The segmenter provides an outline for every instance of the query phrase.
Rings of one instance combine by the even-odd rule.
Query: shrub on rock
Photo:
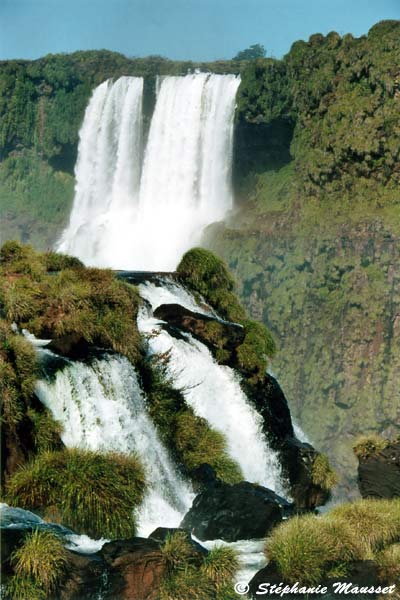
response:
[[[62,451],[50,451],[41,453],[10,477],[6,485],[7,501],[20,507],[44,513],[51,510],[53,518],[55,508],[61,522],[75,530],[96,537],[129,537],[135,534],[135,511],[141,505],[145,491],[145,476],[143,468],[136,456],[128,456],[112,453],[102,453],[77,449],[66,449]]]

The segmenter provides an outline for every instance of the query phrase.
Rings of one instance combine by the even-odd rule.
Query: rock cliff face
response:
[[[240,294],[253,317],[264,320],[275,336],[279,348],[271,368],[281,381],[294,416],[310,439],[327,453],[341,473],[346,490],[356,489],[356,462],[351,453],[351,439],[357,434],[376,431],[390,436],[399,431],[400,423],[398,387],[396,381],[400,358],[398,330],[400,326],[399,219],[400,126],[399,47],[395,40],[400,28],[400,22],[384,22],[372,28],[367,37],[356,40],[348,36],[312,36],[309,41],[296,43],[284,61],[284,68],[263,68],[258,64],[244,77],[239,99],[237,144],[235,159],[239,208],[226,224],[210,227],[204,243],[226,259],[240,282]]]

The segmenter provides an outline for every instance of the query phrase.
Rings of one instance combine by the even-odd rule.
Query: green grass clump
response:
[[[15,580],[11,586],[14,600],[28,600],[27,592],[33,592],[33,597],[46,597],[50,592],[54,591],[62,579],[68,567],[68,553],[59,538],[51,532],[36,530],[31,533],[27,534],[21,546],[12,554],[11,561],[15,574]]]
[[[33,393],[36,381],[37,371],[37,360],[35,351],[31,344],[21,336],[15,334],[5,320],[0,319],[0,395],[2,399],[2,420],[8,427],[15,428],[23,418],[25,413],[25,407]]]
[[[177,268],[177,272],[188,287],[202,295],[206,301],[210,303],[224,319],[242,324],[245,329],[245,338],[242,344],[236,348],[236,362],[238,367],[254,381],[264,378],[268,363],[268,358],[274,356],[276,349],[275,344],[271,334],[264,324],[248,319],[245,311],[234,292],[235,282],[224,261],[208,250],[200,248],[193,248],[184,255]],[[226,354],[220,354],[219,356],[223,363],[227,358]]]
[[[312,474],[312,482],[316,485],[320,486],[323,490],[330,490],[336,485],[338,481],[338,477],[336,473],[330,465],[329,460],[327,456],[323,454],[318,454],[313,462],[311,476]]]
[[[43,451],[60,449],[61,444],[60,437],[63,431],[62,424],[54,419],[50,411],[46,408],[40,412],[32,408],[28,408],[27,414],[33,426],[32,429],[32,434],[35,450],[38,452]]]
[[[242,322],[246,332],[244,341],[236,350],[237,359],[239,367],[246,372],[251,373],[256,380],[264,378],[268,363],[268,358],[274,355],[276,348],[272,336],[264,324],[250,320],[246,320]]]
[[[193,414],[189,409],[178,416],[176,421],[175,444],[183,463],[187,469],[193,470],[205,463],[213,467],[218,477],[227,483],[236,483],[243,480],[243,476],[237,463],[231,459],[227,451],[227,447],[225,437],[219,432],[211,429],[206,420]]]
[[[32,579],[15,575],[7,582],[6,595],[7,600],[45,600],[49,597],[45,590],[44,590]]]
[[[218,589],[219,589],[225,586],[227,581],[231,581],[239,567],[239,563],[235,552],[232,548],[221,546],[217,546],[209,551],[209,552],[205,557],[202,565],[201,570],[205,577],[212,581]]]
[[[278,567],[281,576],[288,582],[302,581],[306,584],[317,584],[321,582],[323,576],[336,566],[341,566],[345,563],[362,558],[362,551],[356,539],[349,527],[342,523],[313,515],[297,516],[282,524],[273,530],[271,537],[268,541],[266,550],[268,558],[274,561]]]
[[[225,263],[211,252],[202,248],[193,248],[184,254],[177,268],[178,274],[194,289],[201,294],[207,299],[209,292],[214,288],[222,288],[230,291],[234,290],[235,282]]]
[[[55,506],[61,522],[75,530],[96,537],[129,537],[135,534],[135,512],[142,503],[146,487],[143,467],[136,456],[126,456],[114,453],[102,453],[78,449],[67,449],[60,451],[47,451],[39,454],[10,477],[6,485],[6,500],[16,506],[46,514],[46,510],[53,513]]]
[[[75,258],[50,252],[43,254],[38,253],[28,246],[23,246],[16,242],[7,242],[0,250],[0,315],[10,322],[14,321],[21,327],[26,328],[37,336],[45,338],[61,338],[69,335],[78,340],[83,339],[86,343],[113,350],[125,355],[134,363],[140,356],[141,341],[137,326],[137,312],[140,300],[138,293],[133,286],[117,280],[111,270],[86,268]]]
[[[295,517],[274,529],[266,547],[267,557],[277,565],[280,575],[288,582],[302,581],[306,584],[318,584],[326,577],[341,577],[348,574],[352,562],[359,560],[380,560],[383,566],[386,555],[388,565],[391,565],[391,551],[384,552],[390,545],[400,541],[400,500],[362,500],[352,503],[347,503],[336,507],[323,516],[308,515]],[[393,548],[393,557],[397,556],[398,549]]]
[[[186,404],[184,390],[175,389],[172,379],[168,372],[168,363],[169,357],[168,353],[162,356],[156,355],[142,365],[142,380],[148,403],[149,412],[163,440],[171,450],[176,460],[188,474],[201,465],[206,463],[212,466],[220,479],[228,483],[236,483],[243,479],[240,469],[236,462],[231,459],[227,451],[226,441],[223,434],[212,429],[206,420],[194,414],[193,409]]]
[[[379,573],[381,581],[391,583],[400,582],[400,542],[389,546],[379,553],[376,558],[379,568]]]
[[[360,459],[364,460],[376,455],[387,447],[390,442],[375,433],[370,433],[370,434],[361,436],[358,438],[353,446],[353,450],[356,456]]]
[[[160,600],[186,600],[191,597],[197,600],[229,600],[235,598],[232,582],[233,577],[238,567],[237,557],[234,551],[228,548],[215,548],[203,557],[196,553],[187,538],[186,533],[178,532],[167,538],[161,550],[166,561],[167,568],[161,584],[160,593]]]
[[[386,500],[364,499],[356,502],[339,505],[334,508],[327,514],[327,518],[335,520],[349,526],[363,548],[364,559],[372,559],[376,552],[380,550],[387,545],[400,540],[400,500]]]

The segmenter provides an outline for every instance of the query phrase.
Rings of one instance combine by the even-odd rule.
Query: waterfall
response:
[[[76,169],[76,192],[69,225],[63,233],[58,250],[76,255],[87,264],[118,268],[168,270],[174,269],[183,252],[200,241],[204,227],[223,218],[232,206],[231,173],[235,99],[240,80],[237,76],[197,73],[184,76],[167,76],[157,81],[157,97],[144,156],[141,147],[143,79],[124,76],[115,82],[103,82],[94,92],[87,108],[81,130]]]
[[[139,535],[149,535],[158,525],[177,527],[190,506],[193,496],[189,487],[178,474],[159,438],[152,422],[146,411],[144,395],[139,385],[135,370],[126,358],[117,356],[108,356],[88,364],[76,362],[57,372],[53,380],[41,379],[37,385],[37,394],[40,399],[51,411],[55,419],[63,424],[62,440],[67,447],[79,447],[94,450],[114,451],[128,454],[134,452],[139,455],[145,467],[149,485],[149,489],[139,516]]]
[[[75,169],[76,186],[74,202],[69,223],[63,234],[57,249],[61,252],[73,254],[91,265],[108,266],[113,262],[118,264],[125,254],[125,241],[131,234],[129,225],[132,221],[137,201],[141,167],[142,143],[142,109],[143,79],[134,77],[122,77],[114,83],[110,80],[103,83],[95,89],[86,110],[83,123],[79,135],[78,157]]]
[[[156,354],[170,353],[169,370],[177,387],[185,390],[185,398],[196,414],[206,419],[212,427],[224,434],[227,441],[229,454],[240,465],[245,479],[265,486],[285,496],[285,486],[283,482],[278,454],[270,448],[262,430],[262,418],[249,402],[241,387],[239,378],[233,369],[217,364],[206,346],[188,334],[184,335],[185,339],[176,339],[162,328],[162,322],[152,317],[152,312],[143,308],[139,320],[139,328],[144,335],[157,333],[148,337],[149,352]],[[194,299],[180,285],[163,282],[162,290],[152,283],[140,284],[139,289],[141,294],[152,306],[153,310],[168,298],[169,302],[181,304],[192,310],[200,311]]]

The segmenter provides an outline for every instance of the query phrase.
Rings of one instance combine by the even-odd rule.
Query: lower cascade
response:
[[[145,536],[161,523],[166,526],[177,527],[189,507],[193,497],[189,485],[179,476],[146,411],[144,394],[140,388],[135,370],[126,358],[115,356],[108,356],[88,364],[76,362],[57,372],[54,381],[41,380],[37,385],[37,394],[40,399],[52,412],[55,419],[63,424],[62,440],[67,447],[79,447],[94,450],[114,451],[128,454],[134,452],[140,456],[146,469],[150,488],[141,511],[139,521],[139,534]]]
[[[196,414],[206,419],[212,427],[224,434],[227,440],[229,453],[239,465],[246,480],[268,487],[281,495],[285,495],[285,487],[282,477],[278,455],[270,448],[266,439],[262,432],[262,418],[249,403],[241,388],[238,375],[229,367],[220,365],[215,361],[207,347],[189,334],[185,334],[184,339],[177,339],[162,328],[162,324],[152,316],[152,312],[143,308],[139,322],[139,328],[143,334],[149,334],[149,348],[151,353],[158,354],[169,353],[169,368],[176,386],[184,390],[186,399]],[[167,302],[180,304],[197,311],[202,310],[188,292],[176,283],[164,282],[162,287],[149,283],[142,284],[139,289],[141,294],[151,305],[153,311],[162,303]]]

